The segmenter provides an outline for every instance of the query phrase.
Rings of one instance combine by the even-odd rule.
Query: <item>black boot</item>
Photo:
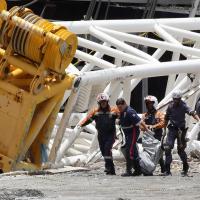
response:
[[[116,175],[115,171],[114,164],[110,167],[109,171],[106,172],[106,175]]]
[[[166,171],[164,172],[164,176],[172,176],[170,169],[170,164],[166,164],[165,167]]]
[[[105,168],[104,172],[106,172],[106,174],[109,170],[109,163],[108,159],[105,159],[104,157],[105,164]]]
[[[164,173],[166,170],[163,158],[162,157],[159,161],[159,162],[161,169],[161,173]]]
[[[116,175],[114,167],[113,169],[107,172],[106,171],[106,175]]]
[[[181,173],[182,176],[187,176],[189,168],[189,166],[187,162],[184,162],[183,165],[183,169]]]
[[[123,177],[132,176],[133,175],[131,169],[132,171],[132,164],[131,160],[127,159],[129,160],[126,160],[126,172],[120,175]]]
[[[131,170],[126,170],[126,172],[121,174],[122,178],[123,177],[133,176],[133,172],[132,174]]]
[[[112,159],[105,159],[105,168],[104,172],[106,172],[106,175],[116,175],[115,170],[114,164]]]
[[[139,160],[135,160],[134,159],[133,164],[135,170],[133,174],[133,176],[140,176],[142,174],[140,165],[139,164]]]

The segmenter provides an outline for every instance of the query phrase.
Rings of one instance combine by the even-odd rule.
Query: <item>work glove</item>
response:
[[[76,131],[80,132],[82,130],[82,126],[79,124],[77,124],[74,129],[75,133]]]
[[[82,129],[82,126],[79,124],[77,124],[77,129]]]

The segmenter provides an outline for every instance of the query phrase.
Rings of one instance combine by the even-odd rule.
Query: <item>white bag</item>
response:
[[[151,175],[156,168],[156,166],[158,163],[161,156],[161,143],[159,140],[155,139],[153,135],[151,133],[147,132],[146,131],[143,135],[142,140],[143,151],[139,153],[140,159],[140,163],[141,171],[146,175]]]

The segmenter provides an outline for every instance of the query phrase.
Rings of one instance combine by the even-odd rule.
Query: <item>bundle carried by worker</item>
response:
[[[152,175],[152,174],[156,168],[156,166],[158,163],[161,156],[162,151],[161,147],[161,143],[159,140],[155,139],[152,133],[154,132],[145,132],[142,137],[142,147],[143,147],[142,151],[139,151],[140,160],[140,164],[141,170],[144,175]]]

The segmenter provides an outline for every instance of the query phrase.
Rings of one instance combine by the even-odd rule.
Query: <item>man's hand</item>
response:
[[[151,131],[153,132],[155,130],[152,125],[148,125],[147,128]]]
[[[141,120],[140,124],[143,129],[143,130],[148,132],[149,130],[147,125],[142,121]]]
[[[82,126],[79,124],[77,124],[76,127],[78,130],[82,129]]]

